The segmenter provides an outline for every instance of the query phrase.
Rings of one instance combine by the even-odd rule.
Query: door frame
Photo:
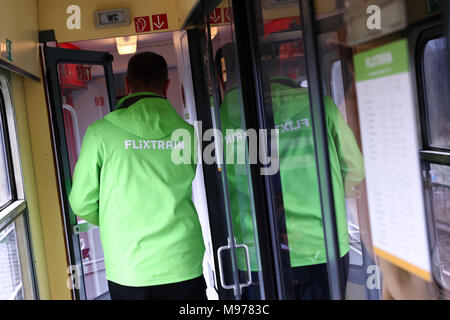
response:
[[[206,188],[206,195],[209,217],[211,233],[212,247],[215,268],[217,271],[220,262],[216,253],[219,248],[227,244],[228,233],[226,229],[227,221],[225,211],[225,205],[223,196],[224,190],[222,186],[221,175],[216,164],[210,164],[202,163],[205,185],[215,187],[211,188]],[[203,67],[202,54],[202,44],[207,40],[205,35],[201,30],[195,29],[188,30],[189,46],[192,70],[197,70],[192,73],[193,84],[196,104],[197,119],[202,121],[202,134],[207,130],[213,128],[213,124],[210,111],[210,107],[209,94],[204,84],[206,77]],[[219,299],[234,300],[234,294],[229,290],[223,288],[220,284],[220,274],[216,272],[215,274]],[[231,266],[225,265],[223,268],[223,275],[228,279],[233,278],[233,271]],[[206,143],[201,141],[202,150],[206,147]]]
[[[416,94],[417,108],[416,110],[420,137],[419,141],[421,149],[419,154],[422,171],[422,177],[424,181],[424,192],[426,221],[429,249],[431,261],[431,272],[434,284],[438,291],[439,298],[446,299],[449,294],[449,290],[441,282],[438,278],[441,276],[440,271],[434,260],[434,252],[439,248],[438,244],[439,240],[437,231],[438,227],[434,214],[433,194],[432,181],[430,173],[430,164],[450,166],[450,158],[448,149],[442,148],[437,148],[430,145],[430,121],[428,112],[427,95],[425,84],[425,78],[423,62],[423,57],[426,44],[431,40],[446,37],[446,26],[445,17],[443,14],[440,18],[423,22],[413,25],[408,35],[410,56],[410,66],[413,76],[413,82],[416,86]]]
[[[68,271],[69,277],[68,281],[75,281],[75,285],[72,289],[73,298],[76,300],[86,300],[87,298],[83,274],[82,259],[78,233],[74,229],[77,225],[77,220],[69,205],[68,196],[71,189],[71,174],[65,129],[64,117],[62,107],[61,89],[60,87],[58,66],[60,63],[101,65],[104,67],[110,110],[113,111],[116,105],[114,78],[112,67],[113,56],[109,53],[105,52],[100,52],[59,48],[44,46],[45,72],[45,76],[47,83],[51,122],[53,143],[56,160],[57,171],[60,202],[63,215],[64,226],[69,267]]]

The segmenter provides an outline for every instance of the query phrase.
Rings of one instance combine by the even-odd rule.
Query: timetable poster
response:
[[[408,41],[404,39],[356,55],[354,59],[358,102],[367,186],[372,239],[376,254],[402,268],[426,280],[431,281],[429,248],[420,164],[418,152],[419,148],[417,123],[415,113],[414,90],[409,68]]]

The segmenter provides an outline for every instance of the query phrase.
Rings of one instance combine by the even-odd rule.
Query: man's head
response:
[[[143,52],[135,55],[129,60],[126,80],[130,93],[147,92],[152,92],[160,95],[166,98],[169,84],[167,63],[163,57],[153,52]]]

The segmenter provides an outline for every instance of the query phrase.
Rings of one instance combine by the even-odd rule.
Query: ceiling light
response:
[[[211,40],[213,40],[216,36],[218,33],[218,27],[211,27]]]
[[[130,36],[128,37],[121,37],[115,38],[118,52],[120,55],[133,54],[136,52],[137,48],[137,36]]]

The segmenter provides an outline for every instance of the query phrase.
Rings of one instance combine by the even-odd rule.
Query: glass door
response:
[[[272,227],[282,235],[282,239],[272,239],[280,254],[280,282],[282,287],[279,293],[280,298],[292,300],[315,300],[344,299],[346,294],[345,286],[348,278],[350,253],[348,226],[346,216],[346,183],[353,184],[349,189],[363,180],[362,156],[351,129],[347,126],[341,113],[330,96],[324,95],[321,104],[317,99],[318,81],[317,76],[318,64],[315,60],[313,37],[307,29],[316,21],[310,21],[304,8],[312,9],[309,1],[297,1],[275,2],[261,0],[246,8],[255,25],[253,34],[249,35],[255,39],[252,60],[259,73],[255,81],[260,99],[258,110],[261,119],[259,127],[278,130],[279,139],[277,154],[280,169],[270,177],[271,183],[266,189],[268,200],[271,196],[277,204],[277,217]],[[347,177],[352,177],[355,181],[348,181]]]
[[[198,118],[202,121],[204,131],[214,129],[203,146],[215,151],[212,162],[204,166],[206,180],[216,177],[219,186],[209,207],[214,247],[219,258],[216,264],[223,269],[229,268],[232,279],[225,280],[221,271],[222,297],[232,288],[237,299],[375,299],[390,298],[396,287],[403,277],[415,276],[405,296],[422,296],[429,284],[427,249],[428,242],[422,210],[419,162],[413,157],[418,154],[415,130],[415,107],[410,78],[414,72],[407,67],[410,53],[405,37],[406,23],[403,19],[407,7],[400,6],[390,22],[396,29],[387,29],[385,38],[377,31],[365,32],[367,7],[357,1],[269,0],[231,1],[203,1],[192,17],[189,34],[194,71],[202,70],[198,76],[194,73]],[[444,127],[435,126],[436,134],[424,123],[428,133],[422,160],[433,166],[427,168],[432,209],[439,227],[444,229],[445,219],[447,148]],[[392,63],[394,54],[398,54],[396,67],[403,64],[401,72],[385,75],[392,83],[383,88],[378,80],[370,83],[371,93],[363,91],[366,79],[360,76],[365,68],[386,67],[372,72],[373,80],[388,70],[385,64]],[[420,66],[424,73],[433,69],[425,60],[438,52],[438,57],[444,59],[445,46],[442,38],[433,37],[424,51],[425,64]],[[438,107],[447,104],[431,96],[426,84],[426,115],[445,122],[446,113]],[[436,247],[436,271],[445,287],[444,250]],[[445,230],[439,231],[441,247],[446,240]],[[363,143],[366,137],[379,140],[380,144]],[[405,244],[401,249],[388,246],[401,241]],[[221,255],[227,251],[231,261],[224,262]],[[396,82],[397,77],[406,76],[401,84]],[[383,3],[382,12],[392,9]],[[377,162],[373,168],[368,167],[372,160]],[[375,114],[383,119],[375,123]],[[376,171],[385,165],[389,170]],[[270,145],[275,140],[276,150]]]
[[[321,72],[318,61],[314,61],[316,53],[311,51],[315,34],[304,28],[313,23],[302,16],[301,6],[305,1],[223,1],[217,6],[209,7],[204,3],[202,20],[195,31],[190,31],[192,47],[197,44],[201,49],[191,51],[191,57],[199,56],[197,67],[205,69],[205,75],[196,81],[197,94],[202,86],[206,88],[202,104],[197,98],[199,119],[212,121],[209,128],[216,129],[211,136],[221,153],[216,155],[216,173],[220,178],[223,215],[226,219],[227,232],[218,238],[216,246],[219,267],[227,266],[220,258],[226,247],[232,258],[229,263],[235,282],[224,282],[221,275],[222,286],[232,284],[237,299],[344,299],[347,295],[350,264],[360,265],[361,247],[355,207],[358,186],[364,179],[363,158],[353,130],[346,121],[340,105],[342,92],[337,80],[333,81],[335,102],[330,94],[322,93],[317,74]],[[340,76],[339,64],[334,64],[334,74]],[[323,100],[319,103],[316,96],[323,94]],[[204,35],[195,41],[196,32]],[[212,216],[212,228],[217,217]],[[325,8],[331,13],[335,8]]]
[[[112,111],[116,103],[112,67],[113,56],[108,53],[46,47],[45,52],[49,93],[52,115],[56,153],[58,161],[61,196],[63,206],[70,263],[68,274],[68,285],[73,291],[75,299],[100,299],[107,296],[108,288],[105,274],[104,257],[98,228],[75,216],[71,210],[68,200],[71,188],[72,176],[79,154],[84,135],[89,125],[105,116]]]
[[[217,271],[218,294],[220,299],[262,299],[271,297],[264,282],[260,248],[261,242],[257,217],[260,192],[253,189],[255,176],[253,165],[257,165],[256,156],[259,137],[254,127],[247,126],[243,97],[241,70],[236,43],[233,13],[233,2],[223,0],[219,5],[212,7],[201,7],[203,19],[197,23],[196,28],[188,31],[191,58],[194,72],[193,77],[196,94],[198,126],[203,148],[202,159],[206,185],[218,185],[215,190],[207,187],[208,204],[215,263]],[[268,232],[263,235],[269,237]]]

